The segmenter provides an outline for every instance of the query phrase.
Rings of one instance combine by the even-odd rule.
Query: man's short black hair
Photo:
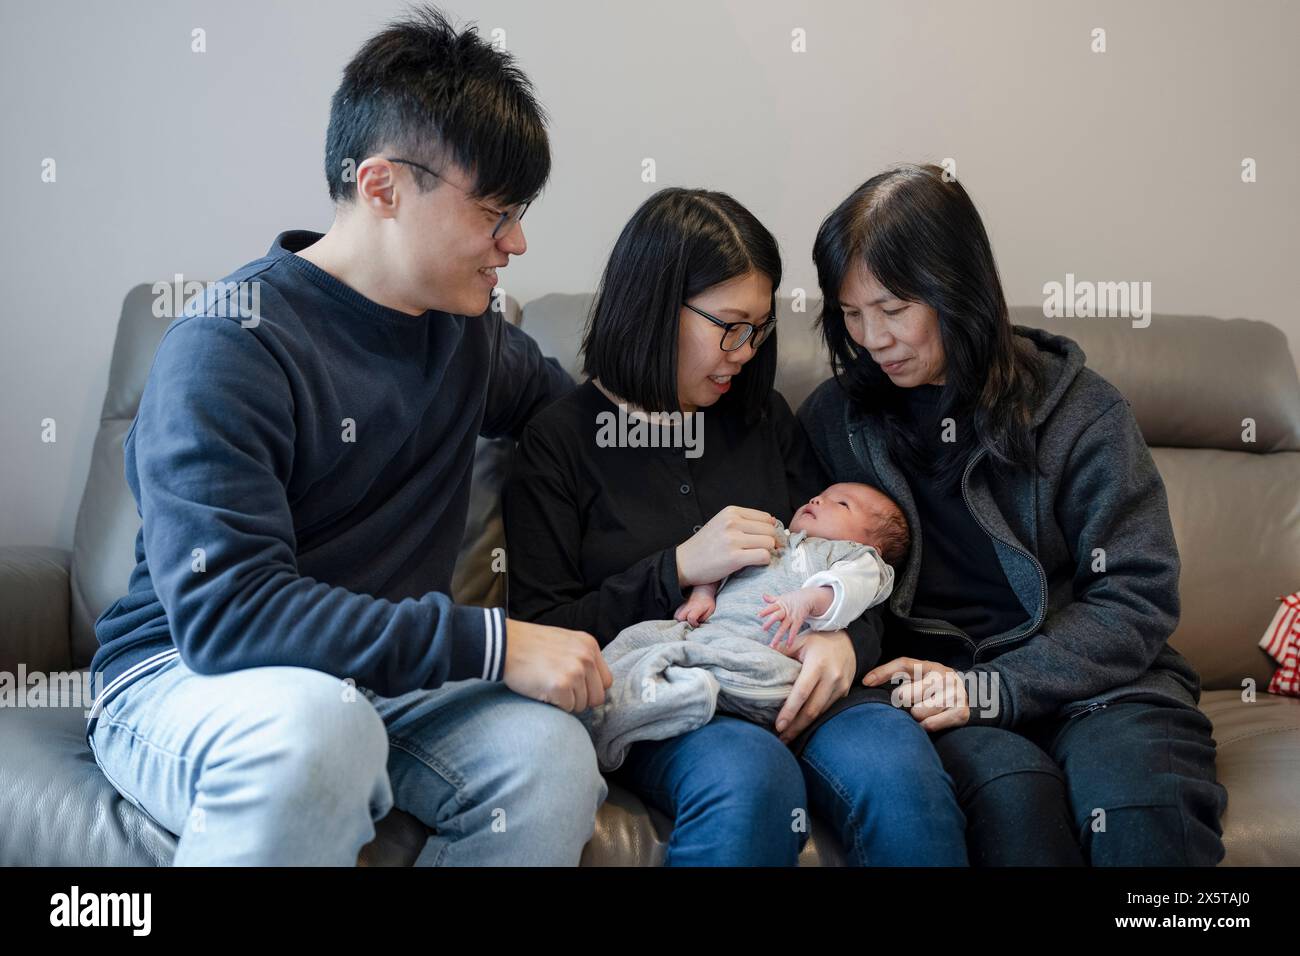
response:
[[[345,68],[342,81],[332,99],[325,155],[325,169],[331,200],[350,203],[355,197],[355,167],[384,148],[440,172],[449,159],[471,174],[474,196],[508,205],[535,198],[550,174],[550,155],[545,112],[536,99],[530,82],[509,54],[486,43],[472,26],[458,33],[439,10],[420,6],[397,20],[366,42]],[[409,166],[422,190],[433,188],[439,180]],[[344,178],[350,165],[354,175]]]

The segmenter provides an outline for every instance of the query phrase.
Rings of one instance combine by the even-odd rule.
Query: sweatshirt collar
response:
[[[322,238],[322,233],[306,230],[288,230],[277,235],[268,252],[268,257],[280,261],[329,295],[357,312],[385,322],[407,324],[427,324],[432,319],[446,314],[431,310],[415,315],[385,306],[370,299],[313,263],[295,253]]]

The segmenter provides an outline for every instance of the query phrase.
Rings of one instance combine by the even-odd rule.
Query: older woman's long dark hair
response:
[[[812,251],[824,300],[819,325],[831,355],[834,375],[862,413],[881,416],[889,451],[901,465],[938,476],[945,485],[957,483],[972,452],[983,445],[996,464],[1032,467],[1035,451],[1030,423],[1044,378],[1035,347],[1013,333],[999,276],[985,228],[972,201],[958,181],[945,182],[940,167],[907,164],[879,173],[857,188],[822,222]],[[839,294],[851,270],[864,264],[883,287],[902,300],[926,303],[936,311],[947,365],[939,406],[940,418],[951,417],[957,422],[956,440],[937,462],[926,459],[922,439],[904,424],[903,391],[847,333]]]
[[[583,371],[622,398],[648,411],[672,412],[680,409],[677,391],[677,351],[682,303],[716,285],[754,271],[772,281],[772,312],[783,268],[776,240],[750,211],[729,195],[720,192],[672,187],[657,191],[638,208],[620,234],[606,266],[591,311],[582,343]],[[746,421],[753,422],[764,413],[775,378],[777,346],[775,329],[737,377],[737,387],[718,401],[741,403]]]

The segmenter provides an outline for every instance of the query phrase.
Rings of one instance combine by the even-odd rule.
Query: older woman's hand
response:
[[[834,702],[848,694],[856,666],[856,656],[847,630],[826,632],[806,632],[798,637],[794,646],[783,652],[800,660],[803,666],[791,692],[777,717],[775,728],[782,742],[789,744]]]
[[[908,657],[898,657],[873,669],[864,676],[862,683],[866,686],[877,686],[887,681],[901,680],[890,697],[895,706],[905,707],[927,732],[931,732],[965,725],[969,722],[970,712],[965,684],[958,671],[937,662],[919,660]]]
[[[677,547],[676,555],[679,584],[682,589],[696,585],[720,581],[728,575],[744,567],[769,564],[777,546],[774,516],[762,511],[733,505],[725,507],[689,539]]]

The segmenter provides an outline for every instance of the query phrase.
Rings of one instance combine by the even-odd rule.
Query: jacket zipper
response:
[[[1035,556],[1014,545],[995,537],[983,524],[975,510],[971,505],[967,492],[968,480],[975,464],[987,453],[987,449],[981,449],[973,455],[962,476],[961,489],[964,503],[975,521],[994,543],[1000,542],[1031,562],[1038,573],[1040,585],[1040,609],[1028,631],[1017,637],[1005,637],[978,645],[974,656],[978,658],[979,650],[997,646],[1013,640],[1019,640],[1034,634],[1041,624],[1046,612],[1048,592],[1045,572]]]
[[[1072,720],[1076,718],[1093,712],[1100,709],[1103,709],[1109,705],[1106,703],[1093,703],[1087,707],[1069,716],[1068,720]]]
[[[977,645],[968,635],[954,627],[939,628],[908,623],[908,628],[924,633],[948,636],[958,637],[967,642],[973,650]],[[847,426],[846,430],[851,450],[859,463],[865,466],[865,458],[857,446],[855,432],[851,426]]]
[[[1045,573],[1035,557],[1022,549],[995,537],[982,523],[971,504],[967,492],[968,478],[975,465],[987,453],[987,449],[981,449],[972,456],[963,473],[961,484],[963,501],[976,523],[994,543],[1000,542],[1031,561],[1038,573],[1040,584],[1040,609],[1029,631],[1017,637],[1005,637],[992,642],[978,644],[963,632],[955,628],[943,629],[908,623],[909,629],[923,633],[954,636],[963,638],[972,648],[972,663],[981,649],[995,646],[1032,635],[1040,625],[1045,616],[1048,592]],[[847,430],[851,450],[862,465],[864,460],[855,440],[857,436],[850,425]]]

